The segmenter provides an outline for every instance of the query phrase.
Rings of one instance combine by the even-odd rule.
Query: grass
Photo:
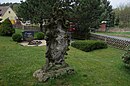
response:
[[[123,37],[130,38],[130,32],[99,32],[97,33],[104,34],[114,36]]]
[[[22,35],[22,32],[25,31],[19,28],[17,28],[16,27],[15,32]]]
[[[43,47],[24,47],[12,41],[11,37],[1,37],[0,35],[0,86],[130,86],[130,69],[126,68],[122,62],[121,57],[124,52],[125,51],[120,50],[110,47],[107,49],[103,49],[90,52],[86,52],[70,47],[70,52],[69,50],[68,55],[66,60],[68,64],[75,69],[76,73],[73,75],[66,76],[53,80],[49,80],[49,81],[45,83],[41,83],[39,82],[32,76],[34,72],[35,71],[43,66],[45,62],[45,46]]]

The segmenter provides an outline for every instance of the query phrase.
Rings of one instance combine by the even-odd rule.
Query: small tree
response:
[[[14,29],[12,24],[10,20],[7,18],[0,26],[0,35],[5,36],[12,36],[13,33],[15,33],[15,29]]]
[[[72,11],[72,10],[74,7],[74,3],[76,3],[75,0],[27,0],[23,2],[24,1],[22,1],[19,7],[17,12],[19,17],[23,18],[23,20],[31,20],[32,23],[37,23],[35,24],[39,23],[40,25],[40,30],[42,33],[43,29],[42,31],[43,25],[42,27],[43,21],[43,19],[47,19],[50,18],[50,13],[52,10],[53,5],[57,2],[59,3],[58,5],[63,8],[64,8],[64,11],[68,13],[67,14],[73,15],[72,14],[70,11]]]
[[[102,13],[101,1],[99,0],[82,0],[80,1],[79,2],[77,6],[77,12],[76,17],[78,18],[77,23],[78,21],[78,28],[75,33],[76,34],[78,39],[85,38],[87,38],[88,39],[90,35],[89,31],[90,33],[90,28],[98,28],[100,22],[99,21],[100,17],[103,12]]]
[[[114,27],[115,15],[115,13],[112,8],[112,5],[111,5],[109,0],[101,0],[102,12],[103,12],[101,16],[100,17],[100,22],[103,21],[108,21],[108,27]]]

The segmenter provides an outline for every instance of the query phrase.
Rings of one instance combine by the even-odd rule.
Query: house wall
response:
[[[100,26],[99,30],[97,31],[105,32],[107,28],[106,24],[104,23],[103,22]]]
[[[9,18],[12,24],[14,24],[17,18],[17,17],[13,10],[9,7],[7,11],[5,13],[2,18],[3,20],[1,21],[3,21],[8,18]]]

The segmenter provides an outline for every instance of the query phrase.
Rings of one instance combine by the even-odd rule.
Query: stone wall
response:
[[[127,48],[130,44],[130,40],[126,38],[116,37],[118,38],[111,36],[107,36],[93,33],[91,35],[91,39],[94,40],[100,40],[106,42],[108,44],[113,46],[113,47],[121,49],[126,50]]]

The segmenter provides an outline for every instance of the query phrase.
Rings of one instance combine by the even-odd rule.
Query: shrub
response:
[[[84,51],[88,52],[93,50],[100,49],[107,48],[107,44],[101,41],[91,40],[79,40],[74,42],[70,45],[72,46],[83,51]]]
[[[81,40],[90,39],[90,35],[92,34],[89,33],[77,31],[76,31],[72,33],[72,38],[74,39]]]
[[[123,62],[128,65],[130,65],[130,46],[129,46],[127,51],[126,52],[122,57]]]
[[[13,34],[12,37],[13,41],[17,42],[21,42],[22,38],[22,35],[20,34]]]
[[[39,31],[36,35],[37,39],[40,40],[44,39],[44,33],[40,32]]]
[[[0,35],[5,36],[13,36],[11,35],[15,33],[15,29],[14,29],[12,24],[10,20],[8,19],[7,19],[3,22],[2,23],[0,26]]]

